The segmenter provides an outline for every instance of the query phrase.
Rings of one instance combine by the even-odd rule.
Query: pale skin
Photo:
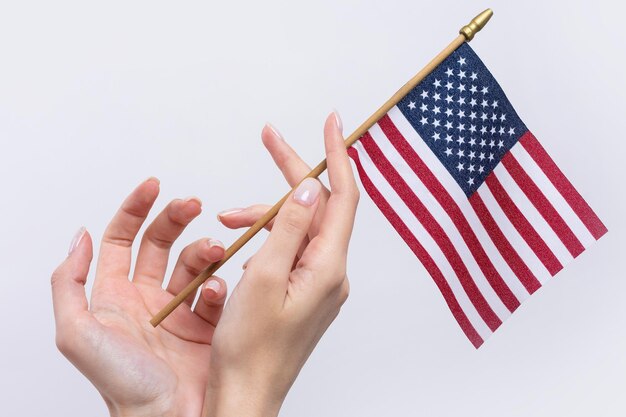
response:
[[[88,232],[80,231],[66,260],[53,273],[52,288],[59,350],[99,389],[113,416],[269,416],[276,415],[291,385],[316,344],[338,313],[349,292],[345,260],[359,195],[343,142],[340,119],[332,113],[325,123],[324,138],[330,183],[330,192],[314,179],[306,179],[287,201],[269,228],[271,232],[262,247],[246,264],[244,274],[225,306],[226,285],[219,277],[212,277],[202,289],[198,303],[192,309],[191,300],[180,306],[156,329],[149,324],[150,318],[205,267],[223,257],[224,245],[212,239],[201,239],[186,247],[181,253],[167,288],[162,287],[172,243],[202,210],[198,199],[174,200],[155,218],[142,237],[134,270],[131,275],[131,247],[159,192],[158,180],[150,179],[139,185],[124,202],[104,233],[90,303],[86,298],[84,285],[92,257],[92,240]],[[263,142],[289,183],[295,186],[310,169],[269,125],[262,132]],[[249,227],[267,210],[267,206],[255,205],[246,209],[230,210],[220,215],[220,221],[229,228]]]

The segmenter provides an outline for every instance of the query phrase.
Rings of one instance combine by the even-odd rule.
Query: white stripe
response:
[[[532,249],[522,237],[503,211],[497,202],[495,198],[485,182],[476,191],[483,201],[487,209],[502,232],[518,254],[522,260],[540,282],[543,284],[551,275],[545,266],[535,254]]]
[[[417,219],[376,167],[363,147],[361,143],[357,141],[352,147],[357,150],[362,167],[373,184],[384,197],[399,217],[428,253],[443,275],[463,312],[479,335],[485,340],[490,336],[492,332],[483,320],[474,306],[469,299],[448,260],[434,240]]]
[[[522,145],[518,142],[510,151],[521,166],[526,172],[559,214],[585,248],[589,247],[595,240],[593,236],[571,207],[549,179]]]
[[[533,229],[538,233],[541,238],[563,266],[573,259],[572,255],[545,219],[517,184],[501,162],[500,162],[492,172],[497,177],[507,194],[528,221]]]
[[[456,203],[494,266],[507,285],[518,299],[520,303],[528,297],[529,293],[506,262],[482,224],[473,208],[469,202],[466,195],[452,176],[431,150],[424,142],[398,108],[394,107],[388,114],[395,126],[420,157],[429,169],[439,181]]]
[[[432,194],[398,152],[377,124],[368,131],[387,159],[417,197],[424,205],[426,209],[433,217],[436,223],[442,228],[444,233],[450,240],[454,250],[458,253],[469,274],[488,304],[500,319],[502,321],[509,317],[511,313],[504,304],[487,280],[463,238],[451,219]]]

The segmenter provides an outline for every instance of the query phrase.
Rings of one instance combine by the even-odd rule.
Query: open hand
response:
[[[224,247],[220,242],[210,239],[201,239],[187,246],[181,253],[167,288],[162,288],[171,246],[184,229],[201,211],[201,202],[195,198],[172,201],[147,228],[142,238],[132,278],[130,272],[132,254],[131,247],[159,192],[159,181],[151,178],[141,184],[130,194],[104,232],[90,304],[87,300],[84,287],[92,257],[92,241],[88,232],[81,228],[72,243],[68,257],[52,275],[52,291],[57,333],[56,338],[59,349],[97,388],[105,400],[113,416],[199,416],[202,410],[209,373],[212,337],[221,314],[226,294],[225,281],[213,276],[203,288],[200,299],[193,311],[191,297],[171,314],[158,328],[152,328],[149,319],[204,268],[224,256]]]

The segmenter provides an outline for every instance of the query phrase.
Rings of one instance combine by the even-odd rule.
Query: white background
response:
[[[64,257],[72,234],[84,223],[97,241],[123,197],[140,181],[153,174],[163,181],[159,209],[170,199],[194,194],[204,199],[204,214],[187,230],[175,248],[205,235],[231,242],[240,234],[221,228],[214,215],[222,209],[278,199],[288,190],[261,144],[258,133],[266,120],[272,121],[306,160],[315,165],[323,156],[321,129],[325,115],[336,107],[341,113],[348,134],[451,40],[461,26],[485,7],[493,7],[496,16],[471,44],[498,79],[520,115],[609,228],[609,233],[533,296],[477,352],[465,338],[426,271],[363,192],[349,262],[352,296],[309,360],[283,406],[282,416],[626,416],[626,312],[624,271],[624,120],[626,99],[623,2],[615,1],[376,1],[106,1],[1,1],[0,7],[0,180],[2,199],[0,222],[0,397],[3,416],[104,416],[108,413],[96,390],[55,350],[49,274]],[[263,241],[259,236],[220,272],[232,288],[240,275],[240,265]]]

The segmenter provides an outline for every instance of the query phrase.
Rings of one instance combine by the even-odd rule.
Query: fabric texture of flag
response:
[[[525,299],[605,233],[607,229],[520,119],[497,82],[473,50],[466,42],[447,58],[382,118],[347,151],[356,165],[365,190],[431,275],[461,328],[475,347],[479,347]]]

